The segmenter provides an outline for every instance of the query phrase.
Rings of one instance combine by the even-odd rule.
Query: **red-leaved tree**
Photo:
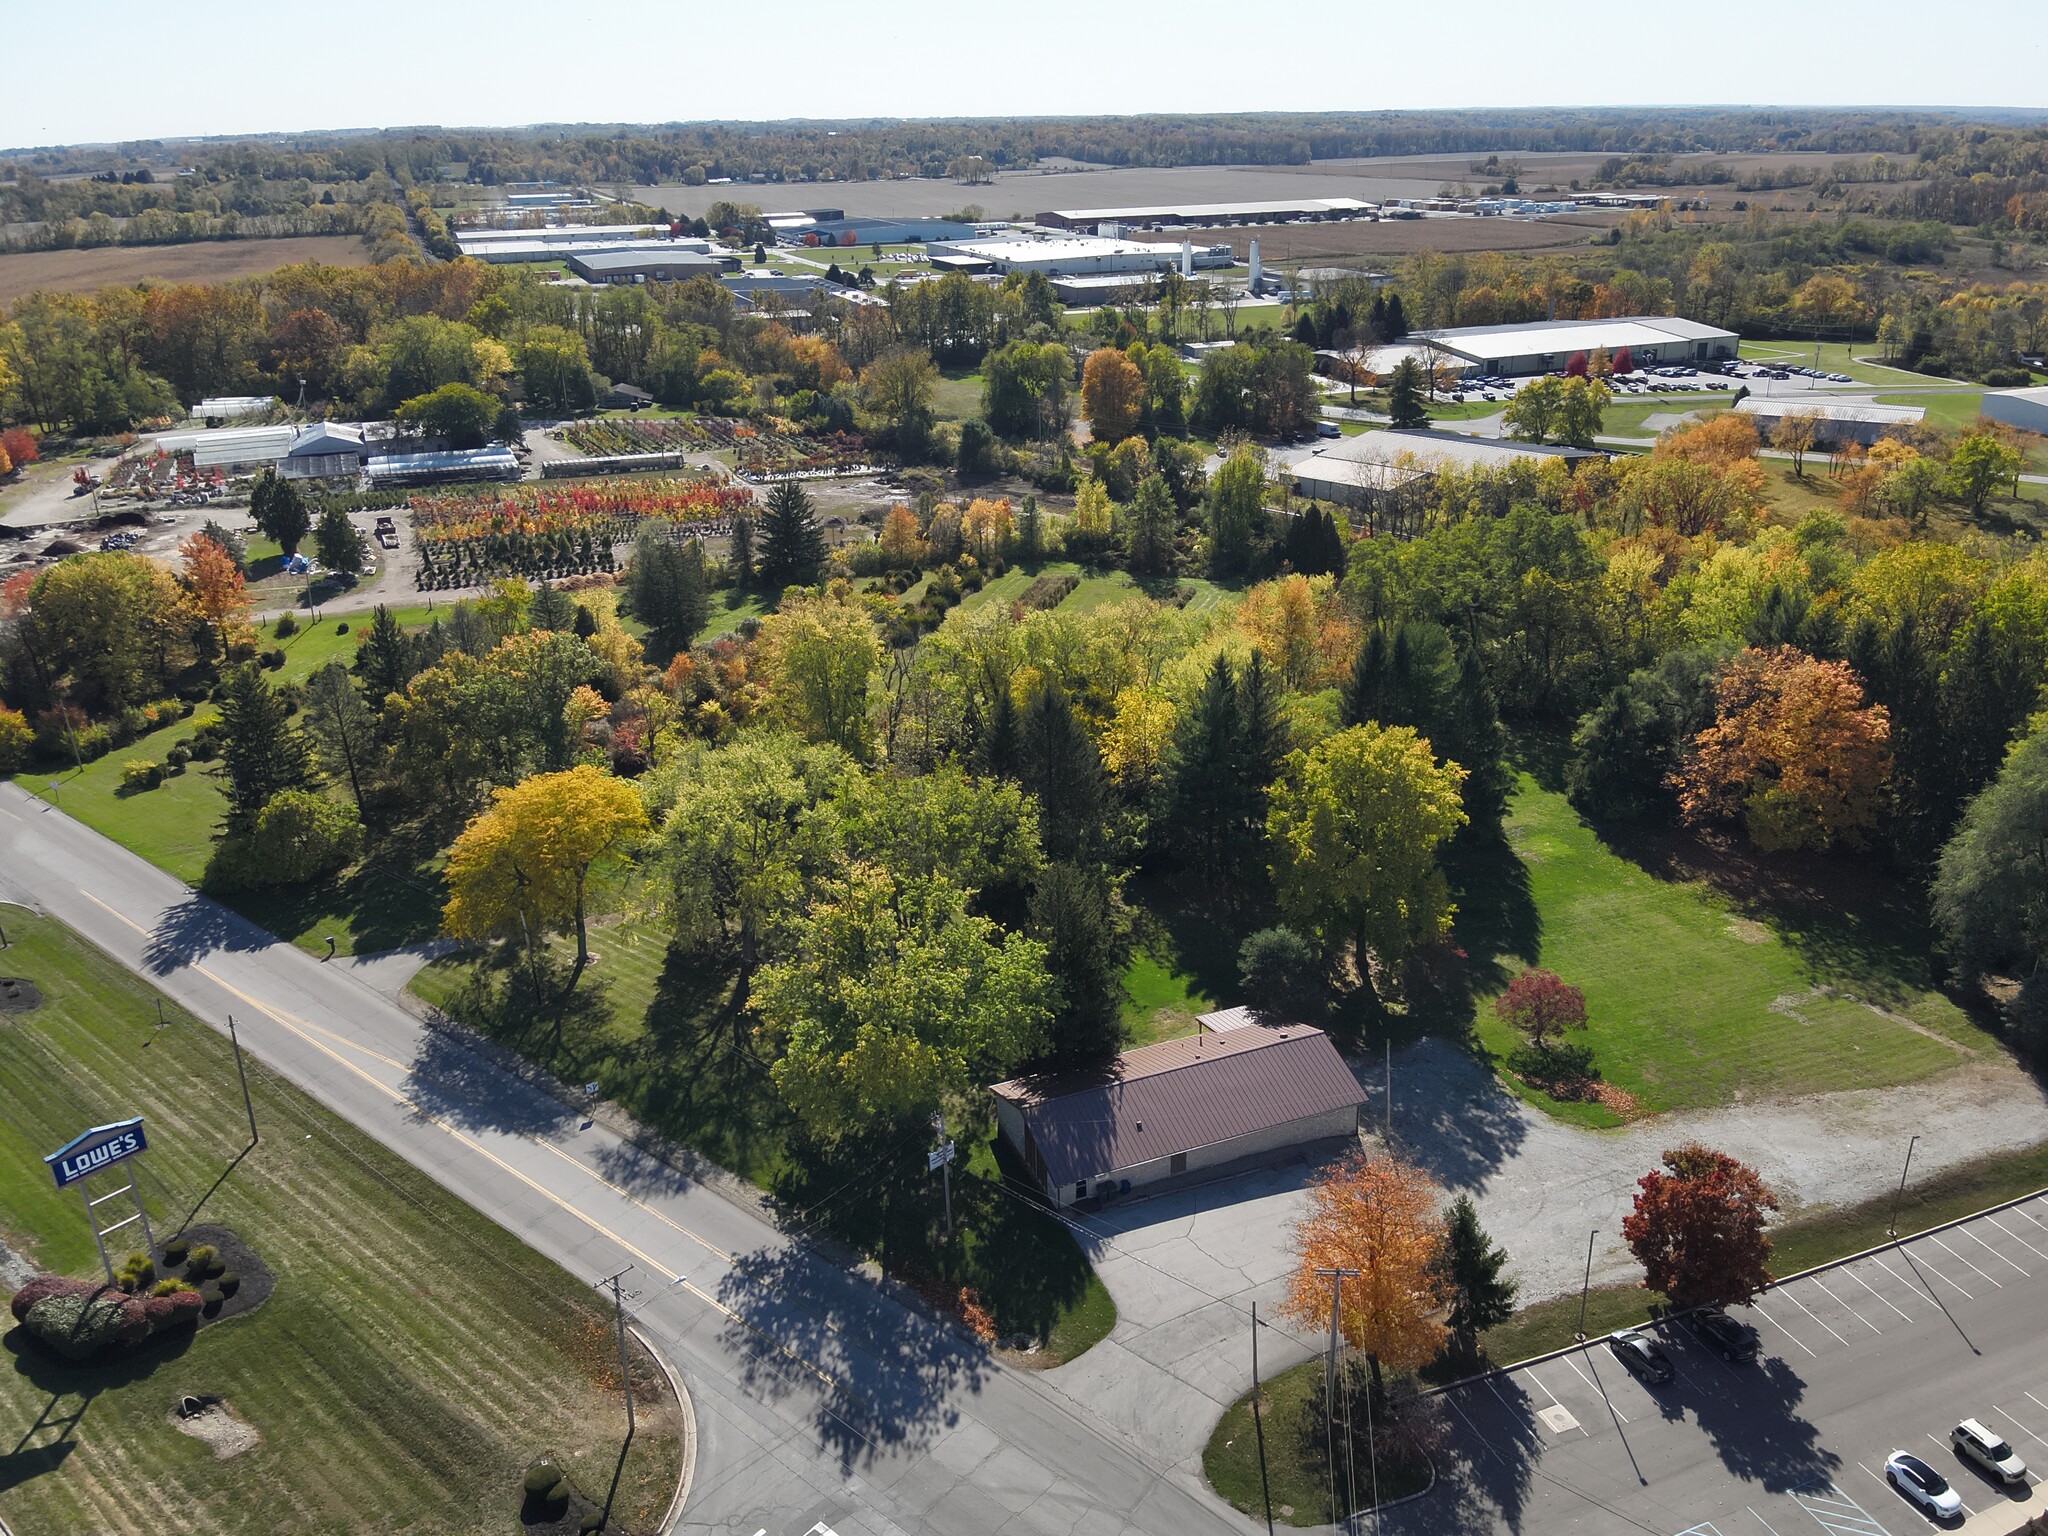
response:
[[[1589,355],[1584,352],[1574,353],[1568,360],[1564,371],[1567,377],[1584,377],[1588,374],[1589,362]]]
[[[1769,1213],[1778,1210],[1778,1200],[1753,1169],[1722,1152],[1693,1142],[1664,1152],[1663,1167],[1642,1177],[1632,1213],[1623,1219],[1621,1233],[1645,1271],[1644,1285],[1667,1296],[1674,1307],[1743,1305],[1769,1284],[1768,1260],[1773,1249],[1765,1228]]]
[[[1546,970],[1529,968],[1512,980],[1493,1006],[1498,1018],[1523,1033],[1532,1049],[1547,1050],[1562,1042],[1565,1031],[1586,1028],[1587,1013],[1583,991]]]
[[[1635,369],[1631,350],[1625,346],[1616,350],[1612,358],[1611,365],[1613,373],[1618,375],[1630,373]]]
[[[39,448],[36,437],[25,428],[17,427],[0,433],[0,447],[16,469],[38,462]]]

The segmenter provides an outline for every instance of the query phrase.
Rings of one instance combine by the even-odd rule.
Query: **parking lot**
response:
[[[1763,1349],[1756,1363],[1730,1364],[1672,1323],[1654,1330],[1677,1375],[1665,1386],[1647,1387],[1623,1369],[1602,1338],[1563,1356],[1459,1386],[1444,1394],[1446,1439],[1434,1491],[1383,1516],[1388,1532],[1637,1532],[1664,1536],[1808,1536],[1916,1536],[1935,1524],[1885,1481],[1884,1461],[1895,1449],[1915,1453],[1947,1478],[1964,1503],[1963,1525],[2009,1532],[2048,1497],[2037,1470],[2048,1466],[2048,1359],[2040,1348],[2048,1310],[2048,1201],[2036,1198],[1772,1289],[1733,1316],[1755,1329]],[[2027,1490],[2004,1490],[1951,1449],[1947,1433],[1967,1416],[2004,1435],[2029,1466]]]

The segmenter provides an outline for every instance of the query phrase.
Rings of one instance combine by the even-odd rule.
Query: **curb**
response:
[[[1827,1272],[1933,1234],[1948,1231],[1981,1217],[1996,1213],[2048,1194],[2048,1187],[2043,1187],[1911,1233],[1906,1233],[1869,1247],[1771,1280],[1760,1295],[1800,1279]],[[1430,1388],[1424,1395],[1437,1395],[1467,1385],[1579,1352],[1593,1343],[1593,1335],[1584,1340],[1507,1364],[1490,1367],[1484,1371]],[[1683,1316],[1684,1312],[1670,1311],[1650,1322],[1664,1321]]]
[[[678,1486],[669,1506],[658,1527],[659,1532],[668,1533],[674,1529],[688,1497],[693,1482],[698,1443],[698,1435],[693,1403],[679,1373],[663,1353],[636,1324],[627,1324],[628,1331],[645,1348],[666,1376],[676,1397],[683,1420],[684,1447]]]

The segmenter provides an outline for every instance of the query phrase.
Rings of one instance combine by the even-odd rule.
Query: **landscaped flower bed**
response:
[[[526,484],[449,493],[423,493],[412,497],[412,514],[420,555],[417,583],[421,590],[452,590],[507,575],[549,580],[615,568],[615,546],[631,541],[643,523],[655,521],[705,535],[725,532],[735,510],[753,500],[751,491],[703,480],[666,478],[586,481],[560,487]]]

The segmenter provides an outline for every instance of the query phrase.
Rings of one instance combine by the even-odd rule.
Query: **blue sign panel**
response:
[[[44,1159],[52,1171],[57,1187],[63,1188],[147,1149],[141,1117],[92,1128]]]

